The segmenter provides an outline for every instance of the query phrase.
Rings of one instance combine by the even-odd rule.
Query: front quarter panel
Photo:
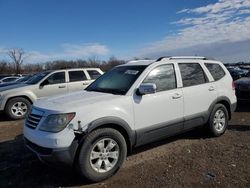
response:
[[[30,90],[25,90],[23,91],[10,91],[3,94],[2,94],[0,103],[1,107],[0,105],[0,110],[4,110],[5,106],[9,99],[17,97],[26,97],[30,99],[33,104],[37,99],[37,96]]]

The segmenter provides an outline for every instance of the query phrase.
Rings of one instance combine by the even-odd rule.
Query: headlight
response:
[[[40,127],[40,130],[50,132],[54,132],[54,133],[62,131],[69,123],[75,116],[75,113],[67,113],[65,114],[55,114],[47,116],[47,117]]]

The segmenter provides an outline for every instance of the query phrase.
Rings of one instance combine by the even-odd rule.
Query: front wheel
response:
[[[223,134],[226,130],[228,125],[228,121],[229,117],[227,108],[222,104],[216,104],[210,115],[209,121],[208,123],[208,127],[210,132],[212,136],[216,136],[217,137]]]
[[[78,160],[77,168],[79,169],[81,175],[87,180],[93,182],[98,182],[106,179],[110,177],[117,172],[123,163],[126,157],[127,153],[127,149],[126,142],[124,138],[121,133],[113,129],[109,128],[104,128],[102,129],[98,129],[92,132],[87,136],[82,145],[80,149]]]
[[[20,119],[21,119],[25,118],[29,111],[31,106],[31,103],[26,99],[22,97],[15,97],[17,98],[10,99],[6,105],[5,110],[6,115],[10,118],[15,120]]]

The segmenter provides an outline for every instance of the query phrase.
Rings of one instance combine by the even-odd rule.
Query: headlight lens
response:
[[[47,117],[40,127],[40,130],[50,132],[54,132],[54,133],[62,131],[69,123],[75,116],[75,113],[67,113],[65,114],[55,114],[47,116]]]

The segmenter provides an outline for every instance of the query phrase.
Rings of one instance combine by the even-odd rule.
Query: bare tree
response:
[[[25,58],[26,58],[25,55],[25,51],[21,48],[13,48],[11,50],[10,48],[7,52],[7,55],[11,58],[14,64],[15,68],[15,70],[16,74],[20,74],[21,65],[22,65]]]

